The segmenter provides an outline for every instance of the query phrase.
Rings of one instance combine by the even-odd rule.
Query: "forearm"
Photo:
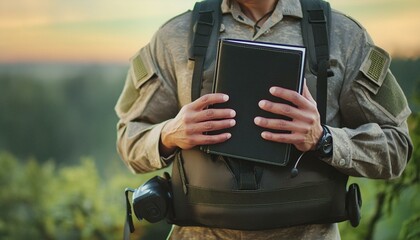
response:
[[[392,126],[380,126],[374,123],[369,123],[361,126],[356,129],[342,128],[330,128],[334,138],[333,147],[334,150],[332,158],[324,160],[328,163],[347,175],[379,179],[389,179],[397,177],[402,173],[411,154],[412,146],[410,141],[405,123],[398,127]]]
[[[160,133],[163,127],[166,123],[166,121],[155,125],[139,122],[130,122],[126,124],[119,122],[118,127],[117,146],[118,152],[125,163],[133,172],[139,173],[148,172],[166,167],[167,163],[161,156],[159,149]]]

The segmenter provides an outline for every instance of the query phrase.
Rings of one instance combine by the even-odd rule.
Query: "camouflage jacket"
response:
[[[328,82],[327,124],[333,136],[333,156],[325,161],[347,175],[386,179],[397,177],[401,174],[411,154],[412,146],[407,127],[407,118],[411,113],[404,95],[396,80],[390,71],[390,56],[382,49],[374,45],[369,35],[361,25],[346,15],[333,10],[331,24],[330,55],[333,75]],[[161,129],[169,119],[174,118],[182,106],[191,102],[191,81],[194,62],[189,60],[187,46],[191,16],[191,10],[175,17],[162,26],[153,37],[151,41],[131,58],[130,66],[123,91],[116,105],[116,111],[119,118],[117,144],[118,152],[123,160],[132,171],[137,173],[153,171],[167,166],[171,159],[163,159],[159,153],[159,142]],[[300,23],[302,11],[298,0],[279,0],[274,12],[254,36],[254,22],[243,13],[236,1],[224,0],[222,4],[223,18],[219,37],[262,41],[295,45],[303,45]],[[275,239],[289,239],[293,236],[303,239],[338,239],[339,235],[335,224],[303,226],[286,229],[279,229],[264,233],[201,228],[175,227],[172,232],[173,239],[219,239],[220,234],[225,234],[227,239],[237,238],[244,239],[267,239],[268,235]],[[214,62],[205,70],[202,95],[211,91]],[[316,98],[316,78],[307,68],[305,75],[310,92]],[[209,234],[199,236],[198,232]]]

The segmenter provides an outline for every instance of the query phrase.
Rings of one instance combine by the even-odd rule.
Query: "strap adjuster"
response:
[[[311,23],[326,23],[327,21],[323,10],[308,10],[308,21]]]
[[[213,15],[213,11],[200,11],[198,20],[195,27],[194,31],[198,31],[197,33],[201,35],[209,36],[211,33],[213,28],[214,22]],[[200,27],[197,27],[197,25],[200,25]]]

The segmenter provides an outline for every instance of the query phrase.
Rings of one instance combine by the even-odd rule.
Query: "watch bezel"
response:
[[[329,130],[326,126],[322,125],[323,131],[323,133],[317,145],[316,150],[317,154],[321,157],[328,157],[332,155],[333,149],[332,136]]]

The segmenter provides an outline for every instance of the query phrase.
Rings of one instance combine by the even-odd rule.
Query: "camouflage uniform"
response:
[[[408,132],[406,120],[410,113],[405,96],[389,69],[390,57],[385,51],[375,46],[363,27],[351,18],[333,10],[331,25],[330,57],[334,76],[328,79],[327,124],[333,136],[333,157],[323,160],[347,175],[386,179],[400,176],[411,154],[412,147]],[[166,167],[172,156],[168,159],[162,158],[159,153],[159,142],[161,130],[167,121],[176,116],[181,107],[191,102],[191,80],[194,63],[188,59],[187,45],[191,12],[189,11],[172,19],[160,28],[149,44],[142,48],[132,59],[125,86],[116,106],[116,111],[120,119],[118,126],[118,150],[123,160],[131,170],[138,173],[147,172]],[[224,0],[222,4],[223,18],[219,37],[262,41],[296,45],[303,45],[300,23],[302,13],[299,0],[280,0],[272,14],[254,36],[254,22],[245,16],[235,1]],[[173,227],[170,239],[340,239],[336,223],[324,225],[311,225],[265,231],[242,231],[193,227]],[[204,77],[202,94],[209,93],[211,89],[214,63],[204,73]],[[316,96],[316,78],[307,68],[306,73],[307,84],[312,95]]]

